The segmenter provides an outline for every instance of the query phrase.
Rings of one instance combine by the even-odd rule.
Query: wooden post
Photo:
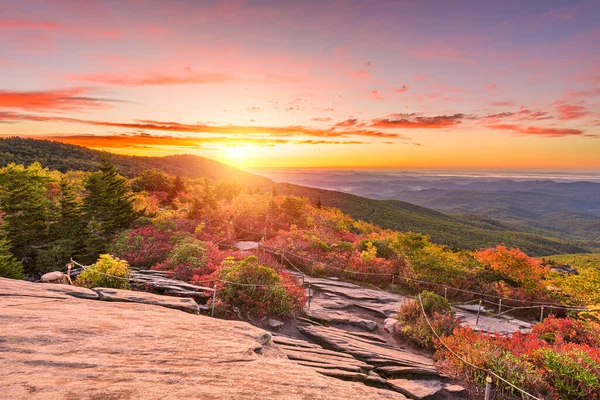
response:
[[[482,302],[482,300],[480,299],[478,308],[476,321],[476,325],[478,325],[480,314]]]
[[[67,278],[71,286],[73,283],[70,276],[72,267],[73,265],[72,263],[68,263],[67,265],[68,269],[67,274]]]
[[[490,376],[488,375],[486,378],[485,396],[485,400],[490,400],[491,398],[491,386],[492,380]]]
[[[540,322],[543,322],[544,314],[544,305],[541,306]]]
[[[499,302],[498,315],[500,315],[502,311],[502,300],[500,297]]]
[[[211,313],[211,317],[214,317],[214,311],[216,299],[217,285],[215,284],[213,288],[212,308]]]
[[[447,299],[447,287],[444,287],[444,298]]]
[[[391,284],[393,290],[394,287],[394,283],[395,277],[392,273],[392,279]]]
[[[310,311],[311,299],[311,286],[309,282],[308,287],[308,308]]]

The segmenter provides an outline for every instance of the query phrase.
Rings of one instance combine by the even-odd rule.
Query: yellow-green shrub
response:
[[[96,263],[84,271],[77,277],[76,284],[87,288],[102,287],[122,289],[129,289],[129,284],[127,279],[130,274],[129,265],[127,261],[114,257],[109,254],[102,254]]]

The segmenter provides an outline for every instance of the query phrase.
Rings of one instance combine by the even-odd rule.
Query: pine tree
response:
[[[133,205],[132,196],[126,183],[126,179],[119,175],[109,158],[103,154],[99,168],[100,171],[92,174],[88,177],[85,183],[86,195],[83,206],[87,221],[95,220],[98,225],[101,226],[102,232],[107,237],[123,229],[128,228],[136,217],[136,213]]]
[[[58,269],[62,269],[69,261],[72,258],[80,259],[84,251],[85,225],[83,221],[79,202],[75,192],[67,179],[63,175],[59,183],[60,192],[61,196],[58,202],[58,219],[50,228],[50,239],[52,240],[47,247],[40,251],[36,259],[36,270],[41,273]]]
[[[53,218],[50,199],[46,196],[51,179],[48,171],[37,162],[26,168],[22,165],[10,164],[4,168],[0,169],[0,209],[5,213],[3,217],[4,223],[2,228],[6,235],[6,239],[11,243],[12,253],[19,259],[25,261],[27,269],[33,271],[35,258],[39,250],[47,243],[49,230]]]
[[[11,252],[10,247],[9,241],[5,238],[0,238],[0,277],[16,279],[23,279],[23,266],[22,262],[16,259]]]
[[[322,204],[320,196],[319,195],[317,199],[316,206],[319,210],[320,209],[322,208]]]
[[[184,191],[185,191],[185,184],[180,176],[176,175],[172,183],[171,189],[169,191],[167,195],[167,200],[169,204],[173,205],[173,203],[178,194]]]

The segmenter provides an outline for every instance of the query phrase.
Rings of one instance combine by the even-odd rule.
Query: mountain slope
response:
[[[376,200],[345,193],[288,184],[277,184],[278,193],[305,196],[315,203],[319,197],[325,206],[337,207],[354,218],[374,223],[383,227],[403,231],[416,231],[427,235],[435,242],[457,248],[473,249],[487,247],[502,243],[515,247],[519,247],[530,254],[539,256],[561,253],[580,253],[588,251],[588,247],[580,242],[563,240],[538,235],[525,228],[521,228],[481,216],[471,215],[453,216],[438,211],[397,200]],[[132,177],[143,170],[155,168],[169,174],[192,178],[204,177],[214,181],[221,179],[236,179],[245,185],[270,190],[274,182],[267,178],[234,168],[206,158],[190,155],[182,155],[162,157],[142,157],[117,155],[111,154],[111,158],[121,174]],[[95,171],[102,152],[77,146],[47,141],[16,138],[0,139],[0,164],[5,165],[12,161],[27,165],[37,161],[46,167],[61,171],[72,170]]]
[[[304,187],[285,183],[277,184],[278,193],[296,195],[308,197],[314,203],[319,197],[323,205],[338,208],[356,219],[360,219],[371,222],[383,227],[400,231],[414,231],[429,235],[432,241],[452,247],[459,248],[474,249],[493,246],[503,243],[512,247],[518,247],[532,255],[546,255],[555,254],[558,249],[572,249],[572,253],[579,253],[588,252],[587,245],[581,242],[564,240],[542,236],[537,234],[522,230],[515,226],[506,224],[478,215],[465,214],[461,216],[454,216],[406,202],[394,200],[376,200],[341,192]]]
[[[221,179],[236,179],[245,184],[253,186],[271,187],[273,183],[270,179],[228,166],[207,158],[193,155],[177,155],[162,157],[151,157],[129,156],[110,154],[111,159],[120,173],[125,176],[132,177],[144,170],[151,169],[157,169],[169,174],[192,178],[204,177],[213,181]],[[11,162],[28,165],[37,161],[46,167],[64,172],[70,170],[96,171],[102,152],[82,147],[52,141],[18,138],[1,138],[0,143],[0,164],[3,166]]]

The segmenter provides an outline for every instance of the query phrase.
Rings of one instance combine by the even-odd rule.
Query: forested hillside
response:
[[[433,242],[450,246],[454,248],[473,249],[488,247],[503,243],[507,245],[521,248],[532,255],[538,256],[562,253],[580,253],[589,251],[589,247],[597,244],[545,236],[528,228],[474,215],[454,216],[402,201],[388,200],[376,200],[340,192],[324,190],[289,184],[277,184],[277,191],[284,194],[291,194],[308,197],[315,205],[319,199],[323,205],[336,207],[354,218],[377,224],[385,228],[403,231],[414,231],[428,235]],[[155,169],[171,175],[189,178],[205,178],[212,182],[223,180],[236,180],[252,190],[270,190],[275,183],[269,179],[240,170],[202,157],[191,155],[182,155],[163,157],[143,157],[114,155],[109,156],[118,172],[127,177],[133,177],[144,171]],[[95,171],[103,153],[82,147],[55,142],[20,138],[0,138],[0,161],[4,166],[11,162],[27,165],[37,161],[45,167],[63,172],[68,170]]]
[[[203,157],[191,155],[178,155],[162,157],[149,157],[127,156],[112,154],[110,157],[118,172],[127,177],[133,177],[145,170],[157,169],[171,175],[176,175],[189,178],[205,178],[212,181],[217,181],[221,179],[236,179],[248,185],[259,186],[271,186],[272,180],[234,168]],[[68,170],[96,171],[102,152],[82,147],[50,141],[12,137],[0,139],[0,161],[2,166],[12,162],[25,165],[37,162],[48,168],[64,172]]]
[[[409,203],[393,200],[376,200],[341,192],[310,188],[283,183],[277,186],[282,192],[307,197],[316,203],[319,199],[324,205],[338,208],[355,218],[371,222],[386,228],[402,231],[410,231],[421,232],[429,235],[432,241],[456,248],[473,249],[493,246],[500,243],[521,248],[533,255],[548,255],[560,252],[580,253],[588,251],[586,244],[575,241],[567,241],[539,235],[521,230],[514,226],[476,215],[454,216]]]

